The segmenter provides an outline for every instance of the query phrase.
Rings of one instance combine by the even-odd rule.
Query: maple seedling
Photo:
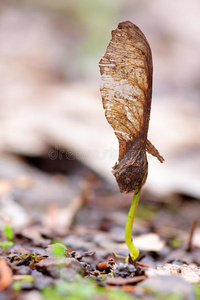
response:
[[[104,56],[99,63],[103,84],[101,88],[101,94],[107,120],[114,130],[119,142],[119,154],[118,161],[113,168],[113,172],[119,187],[121,193],[129,193],[134,192],[133,198],[126,225],[125,232],[125,241],[131,253],[131,258],[135,259],[139,256],[139,251],[134,245],[132,241],[132,228],[138,204],[141,189],[146,180],[148,171],[148,164],[146,151],[158,158],[161,163],[165,160],[147,138],[149,123],[151,106],[152,90],[152,73],[153,71],[151,50],[148,41],[140,29],[135,25],[129,21],[125,21],[118,24],[118,27],[112,31],[112,37]]]

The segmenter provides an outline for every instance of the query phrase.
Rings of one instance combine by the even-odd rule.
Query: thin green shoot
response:
[[[125,229],[125,241],[127,246],[131,253],[131,257],[133,260],[136,259],[139,255],[139,251],[133,243],[132,238],[132,229],[138,204],[141,190],[136,190],[134,193],[131,205],[129,212],[127,221]]]

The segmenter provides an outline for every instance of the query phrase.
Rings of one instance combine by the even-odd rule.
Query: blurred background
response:
[[[154,66],[152,107],[149,134],[149,138],[166,160],[162,165],[154,158],[149,156],[149,173],[147,182],[143,189],[143,199],[147,201],[171,203],[178,199],[176,213],[180,208],[182,199],[200,199],[200,64],[200,2],[196,0],[191,1],[181,0],[174,1],[152,0],[64,0],[1,0],[0,7],[0,149],[1,153],[0,184],[0,225],[8,220],[15,226],[24,226],[32,220],[42,219],[45,224],[69,226],[71,220],[81,206],[89,206],[91,211],[97,209],[104,211],[100,221],[95,213],[91,214],[91,223],[96,222],[105,227],[106,219],[105,208],[112,210],[123,207],[126,212],[130,202],[130,195],[120,195],[118,188],[111,171],[118,157],[118,142],[104,116],[99,89],[101,82],[98,63],[104,54],[113,30],[121,20],[129,20],[136,24],[143,31],[151,46]],[[85,216],[84,211],[79,217],[79,222],[83,222]],[[198,214],[196,206],[191,215]]]

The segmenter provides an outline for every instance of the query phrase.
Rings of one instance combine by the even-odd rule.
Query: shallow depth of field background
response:
[[[1,167],[0,172],[1,220],[7,215],[16,225],[25,224],[13,211],[13,204],[26,219],[26,208],[38,216],[38,207],[46,210],[47,204],[66,205],[79,193],[86,177],[96,176],[101,178],[103,185],[102,192],[120,194],[111,171],[117,159],[118,151],[118,142],[104,116],[99,89],[101,82],[98,63],[104,53],[111,36],[111,30],[115,29],[120,21],[129,20],[138,25],[147,37],[152,49],[154,71],[152,109],[149,132],[149,138],[165,158],[165,162],[161,165],[154,157],[149,157],[149,175],[144,190],[158,197],[165,197],[169,199],[170,195],[181,194],[200,199],[200,117],[200,20],[199,16],[200,4],[198,0],[189,1],[183,0],[172,1],[142,0],[65,0],[24,0],[10,1],[0,2],[0,133]],[[10,210],[5,203],[8,198],[12,206]],[[17,205],[23,203],[23,208]],[[96,178],[92,184],[96,185]]]

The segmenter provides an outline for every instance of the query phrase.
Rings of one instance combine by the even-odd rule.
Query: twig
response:
[[[149,268],[150,266],[150,265],[142,263],[138,261],[136,261],[136,264],[139,266]]]

